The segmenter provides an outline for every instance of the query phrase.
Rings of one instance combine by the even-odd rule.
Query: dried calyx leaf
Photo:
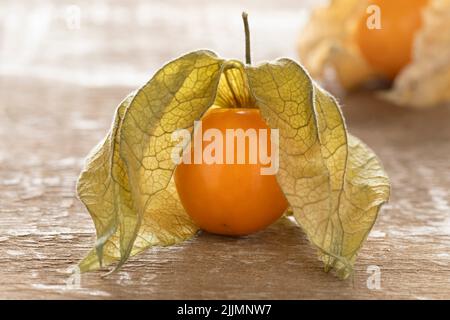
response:
[[[342,86],[347,89],[352,88],[375,75],[374,71],[370,67],[360,53],[353,36],[354,31],[360,18],[364,13],[368,2],[359,0],[332,0],[327,7],[320,7],[313,11],[310,19],[308,23],[302,31],[299,39],[298,48],[302,64],[304,64],[313,78],[317,79],[326,80],[326,74],[335,73],[337,79]]]
[[[184,128],[192,129],[193,121],[199,119],[210,107],[250,107],[259,108],[263,117],[270,127],[279,129],[280,141],[280,168],[277,179],[291,206],[295,218],[318,251],[326,270],[335,269],[339,277],[346,278],[352,271],[356,255],[376,219],[379,208],[389,197],[389,181],[373,153],[357,139],[348,134],[337,102],[315,84],[301,66],[291,60],[283,59],[253,67],[234,60],[226,61],[207,51],[197,51],[181,57],[167,64],[145,85],[125,99],[118,108],[112,129],[103,142],[92,152],[78,182],[78,193],[93,218],[97,232],[97,241],[94,248],[80,264],[82,271],[93,270],[116,261],[119,268],[129,257],[149,247],[170,245],[191,238],[197,232],[197,228],[181,206],[172,178],[175,167],[171,160],[171,152],[177,141],[170,140],[173,131]]]
[[[416,36],[412,62],[408,65],[396,79],[391,90],[382,93],[381,96],[386,98],[400,105],[409,105],[420,108],[436,105],[450,101],[450,32],[443,32],[443,30],[450,30],[450,0],[430,1],[430,5],[423,11],[423,27]]]
[[[370,0],[332,0],[328,6],[316,9],[312,14],[310,20],[301,34],[298,47],[301,60],[315,78],[325,82],[330,72],[335,74],[341,85],[346,89],[352,89],[372,79],[379,77],[376,71],[365,61],[355,41],[355,32],[358,22],[365,13],[370,3]],[[441,32],[450,28],[450,0],[430,0],[423,12],[423,24],[415,37],[412,61],[402,70],[394,80],[391,89],[380,93],[380,96],[401,105],[422,108],[433,106],[450,102],[450,61],[448,57],[450,53],[450,36],[448,32]]]
[[[119,268],[129,257],[151,246],[161,246],[174,244],[192,237],[198,229],[185,212],[180,203],[172,177],[175,166],[171,158],[171,151],[177,142],[171,140],[172,131],[183,128],[191,128],[194,120],[199,119],[212,104],[215,98],[218,84],[222,71],[223,60],[216,58],[212,52],[199,51],[188,54],[169,63],[157,72],[148,83],[125,99],[117,110],[112,129],[102,144],[92,152],[78,181],[77,188],[79,198],[84,202],[94,221],[97,234],[97,241],[94,248],[80,264],[81,271],[93,270],[117,260]]]
[[[318,249],[326,270],[335,269],[339,277],[346,278],[351,274],[356,255],[376,219],[379,208],[389,198],[389,181],[375,155],[357,139],[347,134],[344,120],[336,100],[317,86],[297,63],[287,59],[282,59],[272,63],[267,63],[255,68],[247,69],[250,87],[264,118],[270,127],[280,129],[280,170],[277,179],[293,210],[294,216],[311,241]]]

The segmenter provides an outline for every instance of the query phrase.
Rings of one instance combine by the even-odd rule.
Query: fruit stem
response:
[[[251,63],[250,44],[250,36],[248,20],[248,15],[246,12],[242,12],[242,17],[244,25],[245,37],[245,52],[246,64],[250,65]]]

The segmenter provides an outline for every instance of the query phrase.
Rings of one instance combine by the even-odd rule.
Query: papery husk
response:
[[[301,63],[308,69],[313,77],[326,84],[328,75],[330,70],[334,73],[341,87],[347,90],[353,90],[373,79],[382,78],[365,60],[356,44],[354,36],[358,22],[368,6],[369,2],[365,0],[332,0],[328,6],[315,9],[300,37],[298,47]],[[423,27],[416,33],[412,61],[394,78],[391,89],[380,92],[379,96],[390,101],[403,106],[422,108],[430,107],[450,102],[450,33],[445,31],[450,30],[450,0],[430,0],[429,5],[423,10]]]

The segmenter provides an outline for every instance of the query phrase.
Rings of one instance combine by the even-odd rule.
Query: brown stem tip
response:
[[[242,12],[242,17],[244,25],[245,39],[245,58],[246,64],[250,65],[251,63],[250,43],[250,34],[248,20],[248,15],[246,12]]]

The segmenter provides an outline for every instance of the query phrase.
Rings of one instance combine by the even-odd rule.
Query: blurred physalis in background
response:
[[[423,108],[450,103],[450,0],[331,0],[328,6],[315,9],[301,34],[298,47],[301,61],[310,72],[312,76],[330,87],[332,83],[338,83],[341,89],[350,90],[372,83],[388,83],[390,88],[378,91],[380,96],[399,105]]]

